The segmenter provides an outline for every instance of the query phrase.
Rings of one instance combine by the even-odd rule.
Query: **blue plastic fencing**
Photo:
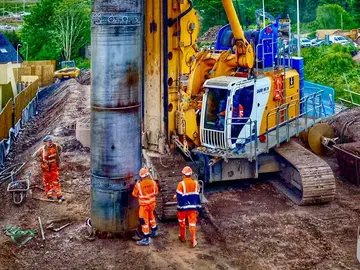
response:
[[[326,86],[306,81],[305,80],[304,84],[304,88],[303,93],[304,97],[308,96],[313,93],[316,92],[323,91],[321,97],[322,108],[321,113],[322,116],[325,117],[335,114],[335,91],[333,88]],[[314,116],[314,112],[312,110],[309,114],[309,116]],[[316,100],[316,105],[320,105],[318,100]],[[309,105],[311,103],[312,105],[312,101],[309,101]]]

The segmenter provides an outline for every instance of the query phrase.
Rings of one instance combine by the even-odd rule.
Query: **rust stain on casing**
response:
[[[102,232],[121,233],[137,228],[138,224],[137,213],[137,200],[131,195],[133,186],[136,180],[142,162],[141,157],[141,96],[142,82],[141,78],[142,70],[142,45],[143,37],[141,8],[144,0],[93,0],[92,29],[92,72],[91,125],[91,212],[92,224],[95,229]]]
[[[134,63],[126,69],[126,75],[127,77],[126,84],[128,88],[138,85],[139,81],[139,71],[137,65]]]

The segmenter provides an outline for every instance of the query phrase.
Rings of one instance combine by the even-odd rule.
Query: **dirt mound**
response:
[[[77,80],[80,84],[85,85],[90,85],[91,83],[91,70],[89,69],[85,70],[82,70],[77,78]]]
[[[217,25],[212,27],[203,34],[199,39],[200,42],[215,42],[217,37],[218,31],[224,26],[218,25]]]
[[[75,133],[76,119],[89,115],[90,113],[89,105],[90,95],[89,87],[79,85],[76,80],[73,79],[51,86],[51,89],[42,94],[39,101],[38,116],[34,119],[28,122],[22,129],[18,137],[7,158],[6,166],[19,159],[19,154],[20,156],[31,147],[35,153],[37,147],[42,146],[42,138],[49,134],[51,134],[55,136],[54,140],[62,145],[67,141],[66,136],[73,136]],[[69,143],[70,146],[66,145],[67,149],[71,149],[83,151],[87,151],[73,144],[73,143]]]
[[[15,143],[7,157],[7,163],[12,161],[16,158],[19,153],[23,153],[25,151],[48,134],[50,134],[54,128],[54,115],[59,117],[66,101],[70,93],[69,89],[73,81],[70,80],[63,83],[58,84],[54,89],[43,95],[39,103],[38,112],[38,116],[34,119],[25,124],[16,140],[17,143]]]
[[[341,112],[329,121],[329,123],[334,129],[336,137],[339,137],[339,143],[360,142],[360,108],[353,108],[351,109],[347,109]]]
[[[86,153],[90,152],[90,148],[86,147],[83,147],[81,143],[75,138],[71,139],[69,139],[65,141],[62,145],[63,148],[63,152],[79,152]]]

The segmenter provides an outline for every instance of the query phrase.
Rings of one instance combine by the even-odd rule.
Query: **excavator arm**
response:
[[[200,144],[196,111],[201,108],[203,85],[207,79],[225,75],[230,75],[239,68],[252,69],[254,65],[254,51],[252,46],[246,38],[231,0],[221,0],[232,28],[236,42],[234,46],[235,54],[230,51],[216,52],[204,51],[199,54],[197,44],[200,25],[197,12],[195,11],[191,0],[180,1],[168,0],[150,0],[146,2],[145,31],[145,91],[144,95],[146,111],[145,115],[143,141],[144,145],[148,145],[154,150],[162,148],[159,138],[165,136],[170,143],[173,135],[177,135],[184,145],[184,149],[187,150],[187,142],[196,145]],[[161,85],[161,88],[154,88],[154,85]],[[164,104],[162,109],[160,104]]]
[[[235,47],[237,59],[237,63],[239,67],[248,68],[253,68],[255,59],[255,56],[253,48],[250,44],[245,37],[244,32],[242,28],[235,10],[232,0],[222,0],[223,5],[228,19],[234,35],[235,41],[236,42]]]
[[[193,158],[188,148],[193,145],[198,155],[195,165],[200,176],[206,181],[223,181],[256,177],[262,173],[280,171],[291,191],[295,188],[296,203],[302,204],[323,203],[334,199],[335,184],[331,170],[326,164],[307,152],[300,145],[288,144],[275,150],[277,154],[267,155],[266,145],[262,144],[262,159],[258,159],[260,147],[249,145],[251,153],[239,153],[237,146],[227,135],[233,136],[231,124],[227,124],[223,131],[211,127],[226,121],[226,114],[233,115],[234,95],[228,95],[229,90],[222,96],[216,96],[219,106],[212,113],[211,106],[203,106],[208,95],[212,90],[223,90],[223,85],[228,81],[236,83],[245,81],[243,97],[248,106],[247,111],[256,112],[248,117],[260,124],[256,131],[252,131],[252,123],[238,132],[237,139],[242,131],[246,139],[252,140],[253,136],[264,134],[271,127],[277,127],[271,132],[277,132],[282,127],[277,123],[285,117],[281,108],[273,98],[276,89],[274,79],[281,71],[266,73],[264,78],[254,79],[248,76],[254,67],[255,57],[253,46],[246,38],[236,13],[232,0],[221,0],[235,39],[233,50],[223,51],[204,50],[199,53],[196,45],[199,31],[199,23],[197,14],[190,0],[147,0],[146,4],[145,37],[146,54],[145,58],[144,129],[149,145],[144,152],[144,159],[148,167],[152,167],[157,179],[159,179],[160,194],[157,198],[157,214],[160,219],[176,218],[177,208],[172,196],[182,176],[180,168],[189,165],[185,158],[174,150],[171,154],[159,157],[150,153],[152,149],[161,153],[161,138],[166,137],[171,146],[180,148],[189,159]],[[292,70],[283,75],[285,86],[277,89],[287,91],[293,102],[298,102],[300,85],[299,74]],[[223,116],[210,121],[209,128],[204,128],[207,110],[210,116]],[[275,134],[271,137],[265,137],[267,143],[280,143],[280,136],[274,142]],[[220,101],[227,103],[225,116],[221,114]],[[294,107],[288,111],[291,119],[297,119]],[[258,106],[252,106],[253,102],[247,102],[260,96]],[[315,164],[314,169],[308,174],[309,167],[302,164]],[[223,81],[214,79],[221,76],[230,76]],[[200,136],[204,143],[204,147],[198,147],[201,143]],[[287,119],[288,135],[291,129]],[[268,116],[276,110],[276,115]],[[256,160],[252,157],[255,150]],[[210,86],[204,90],[204,84]],[[230,154],[234,158],[226,158]],[[202,128],[200,133],[199,121]],[[213,81],[207,84],[208,79]],[[260,134],[255,133],[259,130]]]

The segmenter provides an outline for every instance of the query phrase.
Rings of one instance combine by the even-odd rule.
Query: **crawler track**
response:
[[[327,203],[333,200],[335,195],[335,179],[332,171],[329,165],[323,160],[294,141],[290,141],[274,149],[281,157],[280,168],[281,166],[281,175],[286,182],[276,181],[275,185],[293,201],[297,204],[303,205]]]
[[[148,166],[151,167],[154,172],[155,177],[158,181],[159,185],[159,195],[157,198],[157,202],[156,213],[160,220],[164,220],[177,219],[177,200],[172,197],[176,194],[176,189],[178,184],[182,179],[182,174],[181,172],[183,168],[188,165],[184,158],[179,154],[175,153],[169,156],[155,157],[148,157],[146,161]]]
[[[275,186],[295,203],[299,205],[320,204],[326,203],[332,201],[335,195],[335,179],[332,171],[328,164],[320,158],[294,141],[288,143],[284,143],[278,148],[274,149],[279,156],[282,180],[273,181]],[[173,153],[172,155],[159,157],[153,157],[147,156],[146,160],[147,166],[152,168],[155,177],[159,182],[159,195],[157,198],[157,203],[156,212],[159,219],[164,220],[176,219],[177,215],[177,202],[173,197],[176,193],[177,186],[182,177],[181,171],[183,167],[189,165],[179,153]]]

